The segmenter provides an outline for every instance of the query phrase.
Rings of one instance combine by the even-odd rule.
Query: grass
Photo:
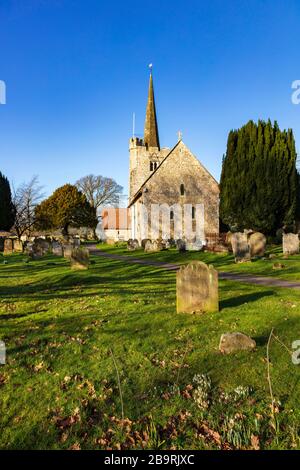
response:
[[[24,255],[11,255],[3,265],[0,256],[0,338],[7,346],[7,364],[0,366],[0,448],[5,449],[176,449],[233,449],[238,448],[287,449],[300,448],[300,366],[293,365],[289,353],[275,340],[270,347],[271,373],[276,414],[272,414],[267,377],[266,348],[271,329],[290,350],[293,341],[299,339],[300,292],[287,289],[276,289],[226,281],[220,281],[220,313],[196,315],[176,314],[175,274],[155,267],[132,264],[94,256],[89,271],[72,271],[66,260],[50,256],[29,263]],[[230,356],[218,354],[218,345],[221,334],[228,331],[241,331],[252,336],[257,341],[257,349],[252,353],[241,352]],[[163,261],[182,262],[194,257],[210,262],[223,271],[233,269],[231,256],[208,254],[179,254],[162,252],[150,257]],[[293,278],[300,266],[299,257],[294,257],[289,275]],[[263,272],[263,261],[248,265],[249,273],[257,265]],[[119,254],[124,248],[104,248]],[[122,418],[122,393],[125,419]]]
[[[135,251],[127,251],[125,243],[120,243],[116,246],[104,244],[100,244],[99,248],[105,252],[127,256],[136,257],[147,260],[153,260],[168,263],[183,264],[189,261],[197,259],[213,265],[220,271],[227,272],[233,272],[267,276],[291,280],[296,280],[300,281],[300,255],[295,255],[285,258],[279,246],[271,246],[266,252],[266,259],[257,258],[248,263],[243,263],[235,264],[233,253],[221,253],[217,254],[209,252],[187,252],[181,253],[175,248],[155,253],[144,252],[142,248]],[[273,270],[273,265],[276,261],[284,265],[284,269],[278,270]],[[269,259],[268,257],[271,253],[277,257],[274,259]]]

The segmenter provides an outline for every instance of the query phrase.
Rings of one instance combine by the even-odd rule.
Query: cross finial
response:
[[[179,130],[177,134],[178,136],[178,142],[182,140],[182,132]]]

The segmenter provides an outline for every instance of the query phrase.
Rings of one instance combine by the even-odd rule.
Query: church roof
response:
[[[148,99],[147,103],[145,124],[144,131],[144,142],[147,147],[156,147],[160,150],[158,129],[156,111],[154,93],[152,73],[151,71],[150,75],[149,84]]]
[[[180,139],[175,145],[160,163],[157,167],[149,176],[140,187],[129,202],[128,208],[130,208],[133,203],[141,196],[142,192],[143,189],[148,182],[157,172],[161,167],[163,164],[173,152],[179,144],[183,144],[184,146],[186,145]],[[214,177],[211,174],[196,157],[194,157],[198,162],[204,170],[214,181],[218,186],[218,183]]]

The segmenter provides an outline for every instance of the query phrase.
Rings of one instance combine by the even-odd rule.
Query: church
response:
[[[146,219],[142,214],[151,212],[152,205],[164,205],[170,208],[169,214],[170,222],[170,237],[177,239],[174,235],[174,216],[173,207],[183,207],[189,205],[192,209],[192,218],[196,219],[197,213],[194,208],[200,204],[203,208],[204,237],[217,237],[219,233],[219,184],[184,143],[180,135],[176,144],[171,148],[161,147],[160,144],[154,93],[153,77],[151,70],[149,82],[148,98],[143,138],[133,136],[129,142],[129,200],[130,238],[140,241],[145,238],[153,238],[146,233],[151,233],[150,218]],[[164,234],[160,232],[158,238],[164,238]]]

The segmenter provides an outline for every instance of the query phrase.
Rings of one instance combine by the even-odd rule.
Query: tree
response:
[[[123,189],[122,186],[118,185],[114,179],[101,176],[88,175],[78,180],[75,184],[77,187],[86,197],[91,206],[98,210],[100,206],[107,205],[113,205],[119,203],[119,199]]]
[[[15,215],[14,229],[19,239],[21,238],[24,233],[29,234],[35,222],[35,209],[37,205],[41,200],[44,196],[42,191],[43,187],[39,185],[38,176],[33,176],[31,180],[27,183],[23,183],[14,193],[13,202],[15,209]]]
[[[15,211],[13,203],[10,185],[8,180],[0,171],[0,230],[9,231],[12,227],[14,223],[15,217]]]
[[[68,236],[68,230],[69,226],[78,227],[86,226],[87,227],[95,228],[98,222],[96,215],[96,209],[91,206],[86,197],[82,192],[78,190],[76,186],[67,184],[57,189],[48,199],[41,202],[35,209],[36,227],[43,230],[54,229],[62,229],[64,234]]]
[[[245,228],[260,230],[268,234],[273,234],[281,226],[294,224],[298,208],[298,180],[296,168],[296,156],[295,143],[292,130],[280,130],[276,121],[273,125],[270,120],[268,122],[260,121],[256,124],[252,120],[240,129],[230,131],[228,138],[226,154],[223,158],[222,171],[220,185],[220,216],[223,222],[234,228],[241,230]]]

